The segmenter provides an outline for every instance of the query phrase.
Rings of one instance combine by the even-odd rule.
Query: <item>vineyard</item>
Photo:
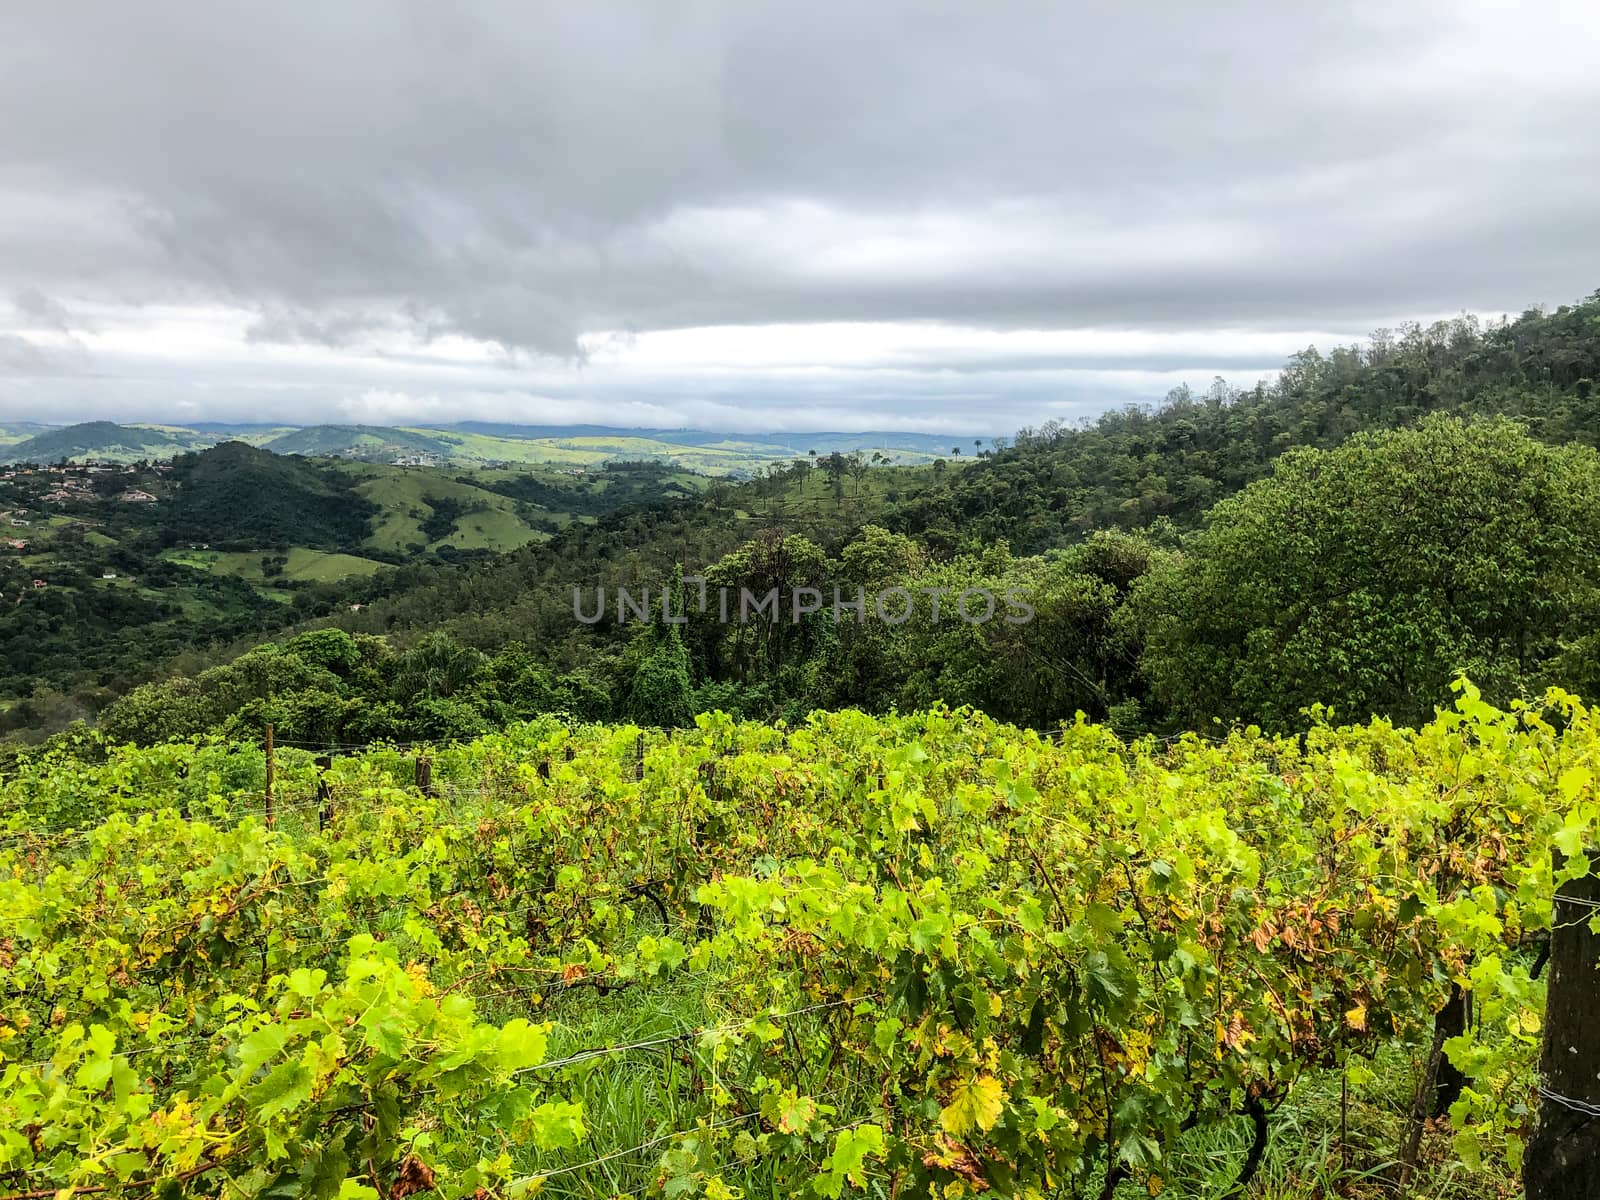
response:
[[[1261,1183],[1288,1121],[1354,1179],[1400,1183],[1427,1195],[1492,1195],[1516,1172],[1535,1114],[1553,891],[1588,872],[1600,747],[1596,717],[1570,695],[1500,712],[1463,683],[1454,708],[1420,730],[1315,725],[1306,736],[1124,741],[1085,722],[1042,736],[957,710],[885,718],[823,712],[789,729],[705,715],[688,731],[534,721],[463,745],[417,748],[275,748],[271,803],[263,747],[215,740],[112,751],[100,765],[41,755],[0,785],[0,1196],[638,1197],[1223,1195]],[[1382,1110],[1394,1141],[1378,1145],[1367,1113]]]

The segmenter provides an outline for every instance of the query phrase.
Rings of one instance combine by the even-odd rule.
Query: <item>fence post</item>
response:
[[[265,776],[264,809],[265,823],[269,829],[275,827],[275,799],[274,794],[275,772],[274,743],[274,725],[268,722],[265,727]]]
[[[424,796],[433,796],[433,790],[431,776],[431,760],[425,756],[418,756],[415,762],[415,781],[418,788]]]
[[[317,794],[319,830],[324,830],[332,815],[331,790],[326,778],[326,773],[332,766],[332,755],[318,755],[315,760],[317,771]]]
[[[1540,1100],[1535,1131],[1525,1154],[1523,1177],[1528,1200],[1586,1200],[1594,1195],[1596,1173],[1600,1167],[1600,1029],[1600,937],[1590,931],[1590,922],[1600,908],[1600,875],[1592,873],[1558,887],[1554,905],[1548,965],[1547,1001],[1540,1067]],[[1590,864],[1600,862],[1600,851],[1588,850]]]

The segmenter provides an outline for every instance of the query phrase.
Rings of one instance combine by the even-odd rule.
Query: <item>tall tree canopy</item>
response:
[[[1282,729],[1302,724],[1301,710],[1321,701],[1354,720],[1375,713],[1409,723],[1427,719],[1457,672],[1465,672],[1500,701],[1542,684],[1559,659],[1582,653],[1571,641],[1593,613],[1600,576],[1600,456],[1587,447],[1542,445],[1505,419],[1471,421],[1435,416],[1410,429],[1355,437],[1334,451],[1298,450],[1280,457],[1271,476],[1216,505],[1187,558],[1141,583],[1141,603],[1150,623],[1145,662],[1155,693],[1183,723],[1243,719]]]

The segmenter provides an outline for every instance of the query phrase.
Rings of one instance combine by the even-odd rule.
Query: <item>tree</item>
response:
[[[441,632],[428,635],[401,658],[396,680],[397,698],[423,697],[447,699],[470,684],[484,666],[485,658],[480,652],[457,642],[447,634]]]
[[[297,655],[306,662],[327,670],[341,677],[349,675],[362,660],[361,648],[351,635],[340,629],[328,628],[304,632],[289,639],[284,645],[285,651]]]
[[[761,478],[763,487],[768,497],[768,511],[781,519],[787,507],[786,482],[789,476],[789,468],[785,463],[769,463],[764,474]]]
[[[862,527],[859,535],[842,549],[841,558],[849,578],[872,588],[901,583],[907,577],[923,569],[927,564],[927,554],[917,543],[905,535],[893,533],[879,525],[870,524]]]
[[[835,450],[827,456],[823,463],[824,468],[832,494],[837,505],[842,499],[843,493],[843,480],[848,471],[846,456]]]
[[[861,450],[851,451],[845,460],[846,469],[855,486],[855,495],[859,497],[862,483],[870,469],[870,463]]]
[[[1271,476],[1216,506],[1186,561],[1151,574],[1140,586],[1139,604],[1150,633],[1144,661],[1154,691],[1182,722],[1203,726],[1213,718],[1253,721],[1278,730],[1299,726],[1303,708],[1326,702],[1349,720],[1380,714],[1408,724],[1427,720],[1462,671],[1500,703],[1583,666],[1577,642],[1591,627],[1600,581],[1600,456],[1584,446],[1550,447],[1532,440],[1515,423],[1434,417],[1411,429],[1356,437],[1335,451],[1299,450],[1280,457]]]
[[[827,574],[827,556],[820,546],[801,535],[770,532],[741,546],[706,569],[705,573],[710,589],[727,588],[730,619],[726,625],[708,618],[698,624],[717,643],[708,647],[707,662],[720,663],[724,656],[741,681],[755,667],[775,671],[783,665],[785,645],[804,631],[794,625],[793,600],[797,588],[823,588]],[[763,599],[776,592],[776,606],[762,606]],[[743,598],[746,592],[751,597],[748,613]],[[730,646],[721,646],[723,638],[731,638]],[[711,607],[720,611],[720,602],[713,600]]]
[[[627,705],[629,718],[640,724],[661,727],[683,727],[693,722],[694,709],[689,657],[677,624],[662,622],[653,624],[641,634],[636,646],[643,654],[634,672]],[[673,594],[672,612],[685,612],[685,599],[680,581],[671,586]],[[682,569],[680,565],[674,572],[675,580],[681,581]]]

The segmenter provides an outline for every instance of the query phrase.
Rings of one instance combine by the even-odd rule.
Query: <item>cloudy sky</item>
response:
[[[1600,287],[1599,5],[1590,0],[1423,0],[1105,4],[913,0],[513,3],[117,3],[10,5],[0,43],[0,419],[373,421],[485,419],[747,429],[904,428],[986,434],[1160,396],[1176,382],[1254,381],[1307,343],[1333,344],[1400,321],[1573,301]]]

